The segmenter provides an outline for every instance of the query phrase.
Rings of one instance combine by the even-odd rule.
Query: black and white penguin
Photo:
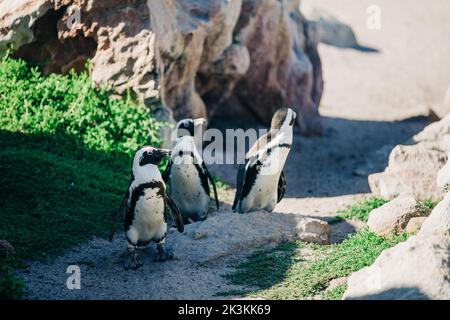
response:
[[[136,152],[133,160],[132,169],[132,180],[125,197],[119,209],[116,220],[122,209],[126,210],[124,227],[129,253],[125,263],[125,269],[137,269],[143,264],[135,250],[139,247],[144,247],[148,245],[152,242],[157,242],[157,254],[156,261],[164,261],[173,257],[172,254],[165,250],[165,242],[168,226],[168,220],[173,221],[179,232],[183,232],[184,226],[180,212],[171,198],[166,192],[166,187],[157,165],[167,156],[171,154],[169,150],[155,148],[150,146],[145,146]],[[115,223],[109,237],[111,241],[115,231]]]
[[[197,148],[198,139],[196,139],[195,134],[197,129],[205,125],[205,119],[200,118],[198,119],[185,119],[178,122],[175,129],[176,139],[176,143],[172,150],[171,159],[163,176],[165,182],[170,186],[170,193],[175,203],[179,209],[183,217],[185,223],[205,220],[207,218],[210,198],[210,186],[212,186],[214,193],[217,210],[219,209],[219,203],[215,184]]]
[[[240,165],[237,177],[237,189],[233,205],[233,210],[242,213],[258,210],[264,210],[272,212],[277,204],[281,201],[284,195],[286,187],[286,179],[283,171],[284,165],[292,145],[293,137],[293,128],[297,115],[291,108],[282,108],[277,110],[272,119],[271,127],[268,133],[258,139],[245,156],[245,163]]]

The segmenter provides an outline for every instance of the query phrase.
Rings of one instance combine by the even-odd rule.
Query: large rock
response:
[[[249,49],[251,63],[248,71],[235,87],[235,94],[240,104],[258,116],[264,123],[269,124],[274,111],[280,106],[288,105],[299,113],[298,122],[304,133],[321,133],[322,127],[318,112],[318,107],[322,95],[323,85],[321,63],[317,50],[318,36],[315,24],[307,22],[299,12],[299,0],[285,0],[281,1],[267,0],[244,0],[240,17],[235,30],[236,41]]]
[[[288,214],[260,212],[253,212],[246,214],[239,214],[230,212],[212,216],[200,223],[196,223],[186,226],[185,234],[173,233],[170,240],[174,245],[173,250],[179,259],[193,259],[197,262],[204,262],[213,260],[249,249],[271,244],[299,240],[321,244],[330,244],[331,232],[330,226],[326,222],[293,214]]]
[[[437,187],[441,190],[446,191],[444,192],[449,191],[450,181],[450,161],[446,161],[448,162],[438,171],[436,181]],[[449,159],[450,154],[446,155]]]
[[[390,154],[388,166],[383,173],[377,173],[369,176],[369,184],[372,192],[382,197],[388,198],[392,198],[400,194],[410,193],[420,200],[431,199],[437,200],[442,197],[441,191],[437,189],[436,182],[437,172],[444,166],[447,160],[447,155],[443,150],[435,149],[430,147],[425,143],[419,143],[415,145],[397,145]]]
[[[424,223],[418,234],[409,238],[406,242],[397,245],[383,252],[372,265],[352,274],[348,281],[348,287],[344,295],[344,299],[450,299],[450,193],[442,200]]]
[[[421,217],[428,216],[431,210],[420,204],[412,195],[402,195],[380,207],[372,211],[369,216],[368,222],[367,224],[370,230],[382,236],[389,236],[392,232],[399,233],[405,231],[410,220],[415,217]]]
[[[87,60],[92,59],[91,75],[94,83],[110,86],[122,94],[130,87],[145,102],[152,102],[158,95],[156,64],[154,49],[155,34],[151,31],[150,16],[145,0],[125,1],[113,1],[63,0],[59,1],[43,0],[23,0],[19,1],[0,1],[0,8],[0,50],[10,45],[15,51],[14,56],[23,58],[34,64],[43,66],[44,73],[65,73],[72,69],[79,71],[84,69]]]
[[[159,105],[158,100],[160,96],[163,105],[172,109],[175,118],[210,116],[217,110],[234,116],[240,113],[269,125],[275,109],[286,104],[298,111],[300,128],[306,133],[320,133],[322,129],[318,108],[323,88],[321,65],[317,50],[317,33],[313,23],[309,23],[299,12],[299,0],[195,0],[169,0],[165,1],[149,0],[114,0],[110,1],[92,0],[24,0],[10,1],[2,0],[0,4],[0,50],[4,53],[8,46],[15,50],[14,56],[23,58],[35,64],[41,65],[46,73],[55,72],[64,73],[72,69],[79,71],[84,69],[87,60],[92,60],[91,74],[95,83],[111,86],[123,94],[129,87],[149,106]]]
[[[424,217],[415,217],[410,219],[405,229],[405,232],[409,234],[414,234],[418,232],[425,221],[426,221],[427,217],[423,216]]]
[[[445,194],[441,188],[446,184],[446,168],[440,175],[438,183],[436,181],[439,171],[443,168],[446,163],[448,158],[447,154],[450,153],[450,115],[439,121],[429,125],[422,131],[416,135],[405,145],[399,145],[392,150],[389,159],[389,164],[383,173],[377,173],[369,176],[369,184],[373,193],[385,197],[391,198],[399,194],[410,193],[422,200],[429,199],[440,200]]]

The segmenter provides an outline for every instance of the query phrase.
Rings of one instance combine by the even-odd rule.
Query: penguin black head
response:
[[[171,151],[166,149],[162,149],[149,146],[144,146],[136,152],[133,162],[133,171],[137,170],[140,167],[150,164],[157,166],[166,156],[170,155]]]
[[[297,113],[295,112],[290,108],[279,108],[275,113],[272,118],[271,126],[271,130],[279,130],[283,128],[293,127],[295,123],[295,121],[297,117]]]
[[[175,129],[176,131],[176,137],[179,138],[185,136],[189,136],[194,137],[195,133],[195,129],[200,126],[204,126],[206,124],[206,120],[203,118],[198,118],[196,119],[184,119],[178,122]]]

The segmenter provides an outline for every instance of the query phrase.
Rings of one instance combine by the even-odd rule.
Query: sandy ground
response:
[[[276,208],[276,213],[308,216],[327,220],[339,209],[370,194],[366,176],[373,172],[382,171],[386,164],[390,148],[405,141],[429,123],[426,116],[430,107],[439,106],[450,83],[450,18],[450,0],[431,0],[426,4],[420,0],[368,0],[302,0],[303,4],[327,9],[343,22],[352,26],[361,45],[377,49],[377,53],[349,49],[342,49],[322,44],[319,48],[322,59],[326,86],[320,110],[324,117],[325,133],[323,137],[306,138],[296,135],[285,170],[288,181],[286,197]],[[222,275],[230,270],[229,265],[238,261],[251,252],[253,248],[236,250],[234,254],[200,263],[187,252],[183,253],[186,258],[163,263],[155,263],[150,260],[155,253],[150,249],[144,260],[145,266],[136,272],[124,272],[121,267],[124,242],[119,236],[113,244],[101,239],[94,239],[48,264],[32,262],[27,271],[23,273],[28,289],[28,298],[41,299],[51,298],[88,299],[203,299],[214,298],[215,293],[237,288],[227,284]],[[67,290],[65,286],[67,277],[66,268],[68,264],[80,264],[82,271],[82,290]],[[382,30],[369,30],[366,26],[366,7],[376,3],[382,10]],[[235,166],[212,166],[212,171],[234,186],[236,171]],[[346,223],[333,226],[333,241],[340,241],[360,226]],[[224,199],[229,205],[233,194],[227,194]]]

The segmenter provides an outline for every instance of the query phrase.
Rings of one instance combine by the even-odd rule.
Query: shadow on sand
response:
[[[287,179],[287,190],[285,197],[293,198],[314,197],[327,197],[371,192],[366,177],[372,173],[382,171],[387,165],[390,151],[395,145],[404,143],[414,135],[422,130],[429,122],[427,117],[421,116],[399,121],[370,121],[352,120],[337,118],[323,117],[324,133],[321,137],[306,137],[296,134],[294,138],[294,142],[284,169]],[[234,187],[236,182],[237,165],[214,164],[209,167],[226,182]],[[262,128],[256,123],[244,123],[236,125],[235,119],[217,119],[210,124],[223,132],[227,129],[243,128],[245,130],[249,128]],[[378,151],[383,148],[381,156]],[[358,170],[361,166],[364,170]]]

